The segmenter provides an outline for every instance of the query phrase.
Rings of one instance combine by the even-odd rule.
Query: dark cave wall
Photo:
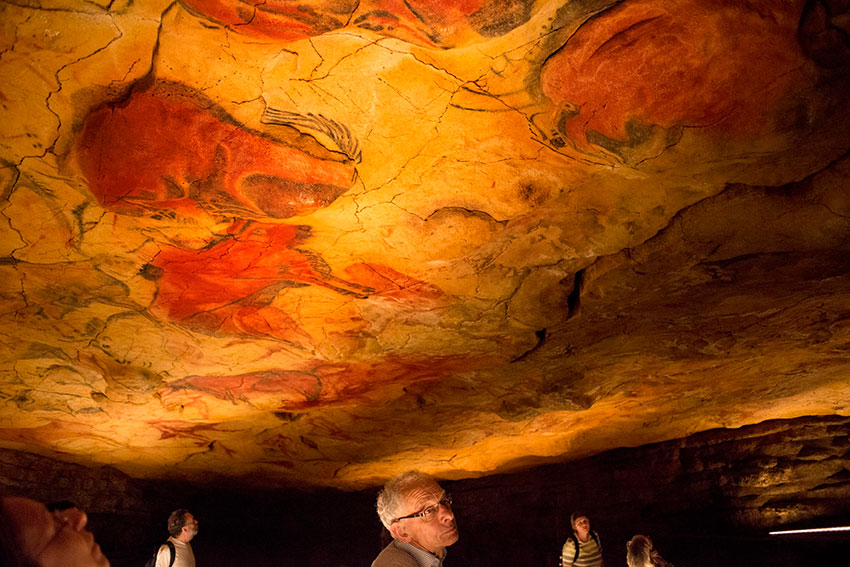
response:
[[[765,534],[776,528],[850,523],[850,418],[834,416],[772,421],[738,429],[708,431],[677,440],[640,447],[610,451],[581,461],[540,467],[525,472],[456,482],[452,486],[462,536],[456,550],[471,565],[556,565],[561,545],[571,530],[568,517],[574,509],[586,510],[604,541],[606,565],[625,565],[625,542],[636,533],[649,534],[660,551],[671,550],[668,559],[678,565],[696,565],[686,548],[706,545],[705,538],[731,541],[730,547],[749,544],[783,553],[797,553]]]
[[[769,528],[850,522],[850,418],[834,416],[768,422],[735,430],[715,430],[672,441],[636,448],[620,449],[575,462],[537,467],[525,472],[443,483],[453,495],[462,539],[451,549],[446,566],[514,567],[524,565],[555,566],[562,543],[569,532],[569,514],[576,508],[587,510],[603,540],[607,566],[623,566],[625,542],[636,533],[650,534],[663,555],[680,567],[723,564],[796,565],[804,554],[809,565],[830,564],[831,553],[847,547],[847,539],[834,539],[824,547],[822,539],[781,543],[764,535]],[[139,565],[155,545],[165,538],[165,519],[172,508],[188,506],[200,521],[200,532],[193,544],[200,567],[214,567],[247,564],[254,566],[368,566],[381,547],[381,528],[373,508],[377,489],[350,494],[331,491],[295,494],[247,492],[236,487],[202,487],[136,480],[107,467],[88,468],[5,449],[0,452],[0,477],[6,494],[22,494],[46,501],[71,498],[89,511],[91,528],[115,567]]]
[[[40,501],[71,500],[87,512],[91,531],[114,567],[139,567],[167,537],[166,520],[172,509],[188,508],[199,521],[200,529],[193,545],[198,567],[314,565],[352,566],[368,564],[380,548],[381,527],[374,510],[375,491],[354,494],[331,491],[305,493],[256,492],[242,489],[237,484],[200,486],[134,479],[110,467],[91,468],[19,451],[0,449],[0,493],[7,496],[26,496]]]
[[[89,528],[114,566],[133,565],[141,547],[148,548],[166,532],[165,525],[166,519],[171,510],[182,505],[180,496],[185,490],[174,491],[171,485],[134,479],[111,467],[87,467],[19,451],[0,449],[0,484],[4,495],[26,496],[43,502],[70,500],[87,512]],[[190,495],[195,489],[188,487]]]

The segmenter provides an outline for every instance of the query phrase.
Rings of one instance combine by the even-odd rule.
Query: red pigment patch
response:
[[[428,47],[452,47],[482,38],[480,29],[486,29],[485,35],[500,35],[526,21],[530,0],[510,5],[511,11],[507,15],[500,0],[366,0],[359,2],[348,0],[331,0],[312,2],[308,6],[302,2],[279,0],[181,0],[184,7],[192,13],[242,34],[283,43],[311,37],[339,29],[349,24],[386,36]]]
[[[153,312],[202,332],[292,339],[305,336],[291,316],[270,305],[277,292],[284,288],[312,284],[327,287],[345,293],[361,292],[360,288],[350,289],[324,270],[320,272],[314,266],[324,267],[314,257],[294,247],[306,239],[306,233],[300,226],[257,224],[248,224],[244,229],[218,241],[200,250],[190,250],[167,246],[154,260],[151,265],[161,269],[158,294],[151,308]]]
[[[182,4],[190,11],[214,22],[239,32],[256,37],[271,39],[283,42],[293,41],[322,34],[343,27],[359,3],[354,0],[332,0],[310,2],[309,7],[304,1],[270,0],[181,0]]]
[[[106,208],[119,213],[140,214],[161,211],[175,212],[182,216],[196,216],[206,213],[221,217],[262,218],[284,218],[307,214],[327,206],[352,186],[355,176],[354,165],[316,158],[274,139],[247,130],[197,92],[177,84],[159,83],[149,90],[134,91],[126,101],[107,104],[95,110],[86,118],[77,146],[77,159],[95,197]]]
[[[295,341],[307,338],[295,320],[272,304],[277,293],[283,289],[305,285],[319,285],[342,294],[363,297],[375,295],[390,297],[400,302],[430,301],[443,295],[437,287],[380,265],[358,264],[345,269],[352,281],[347,281],[334,277],[321,259],[297,247],[309,236],[305,227],[254,223],[246,225],[240,233],[238,225],[234,225],[232,234],[199,250],[188,250],[172,246],[164,248],[150,264],[159,270],[158,280],[159,290],[151,309],[153,313],[204,333],[243,336],[270,337]]]
[[[476,370],[492,363],[492,359],[484,359],[473,356],[437,356],[426,358],[407,358],[391,357],[371,363],[349,363],[327,364],[319,366],[312,371],[321,377],[323,387],[321,402],[342,400],[350,401],[381,386],[401,381],[408,385],[424,380]]]
[[[235,125],[230,117],[193,90],[171,83],[157,83],[153,87],[132,93],[125,102],[108,104],[89,114],[77,144],[77,159],[98,201],[108,209],[121,214],[176,214],[184,218],[210,214],[224,218],[265,219],[304,215],[330,204],[353,183],[355,171],[352,165],[313,157],[295,148]],[[309,237],[309,227],[241,221],[233,223],[226,233],[199,250],[166,245],[145,270],[146,276],[158,282],[158,292],[150,310],[156,315],[206,334],[274,338],[298,342],[309,338],[292,317],[272,304],[283,288],[318,285],[346,295],[365,297],[376,292],[402,301],[434,298],[442,293],[434,287],[382,266],[352,268],[352,274],[364,282],[337,279],[319,255],[300,247]]]
[[[242,400],[250,401],[254,398],[272,393],[279,397],[281,401],[303,402],[314,401],[320,396],[321,384],[317,376],[308,372],[279,370],[268,370],[237,375],[190,376],[172,383],[168,386],[171,391],[186,390],[200,391],[220,399],[233,401]]]
[[[151,426],[160,431],[161,435],[160,439],[179,438],[183,438],[194,439],[202,444],[209,442],[209,438],[203,433],[207,431],[219,431],[219,424],[193,424],[181,421],[171,420],[156,420],[148,422]]]
[[[587,22],[547,62],[542,71],[541,81],[544,93],[557,105],[556,113],[565,108],[578,112],[564,124],[564,133],[579,146],[586,145],[586,131],[593,130],[613,139],[627,140],[626,124],[631,118],[643,124],[655,124],[668,128],[674,126],[710,126],[723,121],[723,130],[732,134],[750,134],[764,123],[764,112],[785,93],[802,56],[797,40],[797,27],[803,2],[770,2],[766,0],[745,3],[732,0],[708,3],[700,1],[643,0],[624,3]]]
[[[345,267],[345,272],[354,282],[373,289],[371,296],[375,295],[392,298],[402,301],[433,300],[443,296],[442,290],[432,284],[410,277],[381,264],[359,263]]]
[[[160,393],[164,403],[169,404],[178,398],[181,405],[193,406],[206,413],[203,396],[211,396],[221,400],[259,402],[261,398],[275,401],[277,411],[299,411],[346,402],[351,402],[381,387],[398,382],[408,385],[416,382],[478,369],[493,361],[476,357],[448,356],[416,359],[393,358],[372,363],[344,363],[320,364],[309,370],[294,370],[274,369],[236,375],[191,376],[172,383]],[[181,435],[190,436],[188,432],[173,428],[159,428],[165,432],[175,430]],[[329,433],[333,425],[324,424]],[[345,434],[337,430],[335,434]]]

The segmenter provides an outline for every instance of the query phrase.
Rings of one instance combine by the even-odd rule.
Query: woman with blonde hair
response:
[[[651,540],[648,536],[640,535],[635,535],[627,544],[627,563],[628,567],[675,567],[663,559],[654,548]]]

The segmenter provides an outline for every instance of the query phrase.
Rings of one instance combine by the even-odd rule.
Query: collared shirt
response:
[[[439,558],[432,554],[424,550],[418,548],[408,543],[393,539],[394,540],[387,545],[378,557],[373,563],[373,567],[388,567],[407,566],[414,562],[419,567],[442,567],[443,563],[443,558]]]
[[[439,558],[429,552],[416,547],[409,543],[398,541],[398,546],[414,556],[421,567],[442,567],[443,559],[445,556],[444,552],[443,558]]]

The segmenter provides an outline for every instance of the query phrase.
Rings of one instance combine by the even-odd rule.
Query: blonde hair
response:
[[[641,535],[635,535],[627,544],[627,561],[628,567],[654,567],[651,558],[651,553],[653,546],[651,539],[647,536]]]

